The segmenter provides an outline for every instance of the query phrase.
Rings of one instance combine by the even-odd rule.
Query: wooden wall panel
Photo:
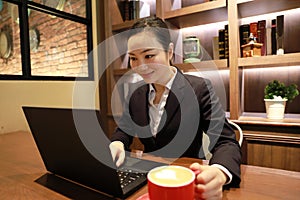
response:
[[[265,129],[269,128],[269,131],[255,130],[247,130],[246,127],[242,127],[244,134],[243,150],[244,160],[243,158],[245,164],[260,166],[276,168],[283,169],[287,170],[300,171],[300,133],[297,133],[298,127],[290,128],[286,128],[285,132],[277,132],[271,127],[265,127]]]
[[[283,169],[296,171],[300,171],[300,147],[296,145],[283,145],[272,143],[264,143],[257,141],[259,142],[248,142],[247,151],[247,164],[268,167]]]

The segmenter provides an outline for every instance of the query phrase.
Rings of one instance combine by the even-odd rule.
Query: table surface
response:
[[[26,132],[16,132],[7,134],[0,135],[0,200],[23,199],[56,199],[60,200],[72,198],[64,191],[55,190],[55,188],[48,189],[35,181],[47,172],[31,135]],[[262,199],[267,200],[294,200],[300,198],[300,172],[288,171],[284,170],[261,167],[246,165],[241,165],[242,179],[240,188],[232,188],[223,192],[223,200],[237,199],[250,200]],[[77,199],[110,199],[99,195],[87,194],[85,190],[78,189],[77,191],[73,191]],[[182,158],[174,162],[174,164],[185,166],[189,166],[193,162],[200,161],[196,159]],[[145,186],[128,198],[130,200],[134,200],[147,192],[147,187]]]

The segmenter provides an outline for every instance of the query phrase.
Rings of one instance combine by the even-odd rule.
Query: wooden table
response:
[[[32,137],[28,132],[18,132],[2,135],[0,135],[0,200],[25,199],[37,199],[42,200],[47,199],[56,200],[71,199],[58,192],[56,192],[35,182],[35,180],[42,176],[46,171]],[[224,191],[223,200],[229,200],[262,200],[294,200],[300,198],[300,172],[296,172],[283,170],[260,167],[244,165],[241,166],[242,174],[242,182],[240,188],[233,188],[227,191]],[[176,164],[186,166],[193,162],[198,160],[187,158],[181,158],[174,163]],[[134,200],[141,195],[147,193],[147,187],[145,186],[127,199]],[[109,199],[104,197],[94,198],[87,198],[83,192],[80,199]]]

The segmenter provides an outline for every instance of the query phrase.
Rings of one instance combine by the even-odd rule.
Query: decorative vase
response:
[[[202,60],[199,58],[200,52],[200,40],[195,36],[187,36],[183,41],[183,47],[184,59],[184,63],[200,62]]]
[[[287,100],[288,99],[277,100],[279,99],[264,99],[265,103],[266,111],[268,120],[269,119],[275,119],[277,120],[282,119],[284,118],[285,108]]]

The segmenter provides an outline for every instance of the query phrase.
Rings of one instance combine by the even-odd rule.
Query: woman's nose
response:
[[[145,64],[145,60],[143,59],[138,59],[138,64],[137,62],[138,66],[146,65]]]
[[[132,68],[136,68],[144,64],[144,61],[140,59],[138,59],[136,60],[132,62],[131,61],[131,66]]]
[[[139,72],[143,71],[148,70],[148,68],[147,64],[142,64],[140,65],[139,65],[135,67],[134,66],[134,70],[137,72]]]

